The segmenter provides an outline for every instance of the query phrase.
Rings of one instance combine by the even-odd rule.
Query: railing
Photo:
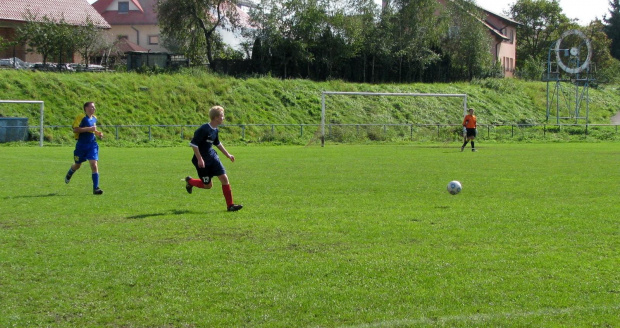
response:
[[[325,140],[335,142],[384,141],[447,141],[460,140],[462,128],[461,124],[382,124],[326,124],[325,129]],[[618,125],[606,124],[479,124],[477,138],[484,140],[506,140],[518,138],[544,139],[548,138],[569,139],[576,136],[581,137],[589,136],[602,139],[618,139]],[[305,142],[320,139],[321,128],[320,124],[227,124],[220,126],[220,130],[228,135],[224,138],[229,142],[235,140],[247,142]],[[106,134],[108,139],[112,133],[114,140],[135,141],[176,140],[190,140],[194,132],[200,125],[99,125],[98,128]],[[45,142],[58,143],[72,141],[71,125],[44,125]],[[39,139],[39,126],[28,126],[31,141]],[[3,128],[24,128],[18,126]]]

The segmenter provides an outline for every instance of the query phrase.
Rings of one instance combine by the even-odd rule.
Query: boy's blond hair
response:
[[[209,113],[209,118],[212,120],[218,117],[224,113],[224,108],[221,106],[214,106],[210,108]]]

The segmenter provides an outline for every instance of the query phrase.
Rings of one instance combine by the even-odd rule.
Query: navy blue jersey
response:
[[[194,136],[190,143],[191,147],[192,146],[198,147],[199,151],[205,162],[209,161],[210,158],[218,158],[217,154],[211,146],[216,146],[220,145],[219,137],[217,128],[212,128],[208,123],[203,125],[195,131]]]

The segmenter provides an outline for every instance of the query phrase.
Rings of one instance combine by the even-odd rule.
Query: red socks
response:
[[[190,185],[195,187],[202,188],[204,189],[205,187],[204,183],[199,179],[190,179],[188,182]]]
[[[226,201],[227,207],[229,207],[234,204],[233,202],[233,198],[231,189],[230,185],[222,185],[222,191]]]

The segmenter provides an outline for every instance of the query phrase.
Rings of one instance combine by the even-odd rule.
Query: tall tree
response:
[[[217,31],[217,27],[234,30],[239,26],[239,16],[237,4],[238,0],[157,0],[157,11],[160,29],[163,38],[174,40],[178,43],[180,47],[193,62],[204,62],[205,56],[208,63],[213,64],[215,52],[221,38]]]
[[[436,0],[396,0],[392,3],[396,11],[392,32],[393,42],[392,53],[396,56],[397,64],[398,78],[400,82],[404,81],[419,80],[424,70],[432,63],[439,60],[440,56],[435,50],[439,42],[440,32],[436,27],[438,26],[438,18],[435,14],[439,5]]]
[[[85,25],[79,26],[73,30],[73,37],[75,41],[75,46],[76,50],[81,56],[88,68],[89,60],[94,51],[99,50],[103,47],[106,41],[104,37],[101,29],[94,25],[93,21],[88,17]]]
[[[519,41],[517,51],[517,57],[523,59],[532,58],[536,60],[546,58],[549,48],[561,33],[559,33],[562,25],[571,22],[563,13],[558,0],[518,0],[510,9],[510,13],[514,20],[523,23],[518,28]]]
[[[24,15],[26,22],[17,29],[17,34],[20,41],[26,43],[28,52],[37,52],[42,55],[43,63],[46,64],[49,59],[55,57],[60,48],[59,39],[58,22],[46,16],[40,18],[28,10]]]
[[[446,36],[442,48],[450,58],[451,67],[451,77],[457,79],[466,79],[470,80],[475,77],[480,77],[490,68],[492,60],[489,50],[491,47],[491,38],[484,24],[483,14],[478,7],[468,0],[462,0],[460,1],[448,1],[446,4],[445,18],[447,16],[448,25]]]
[[[610,50],[612,56],[617,59],[620,59],[620,0],[609,0],[610,9],[609,10],[610,16],[604,18],[605,28],[605,32],[611,41]]]
[[[569,19],[563,14],[560,6],[558,0],[517,0],[510,9],[510,13],[514,20],[522,23],[523,25],[518,27],[518,31],[519,41],[517,51],[517,57],[523,60],[527,59],[542,60],[546,58],[550,46],[560,35],[564,26],[571,23]]]
[[[616,72],[619,63],[618,60],[613,57],[610,52],[612,40],[610,40],[605,32],[606,27],[601,20],[596,19],[584,28],[584,33],[590,40],[593,49],[592,60],[592,66],[595,71],[597,79],[604,81],[608,81],[618,77]]]

